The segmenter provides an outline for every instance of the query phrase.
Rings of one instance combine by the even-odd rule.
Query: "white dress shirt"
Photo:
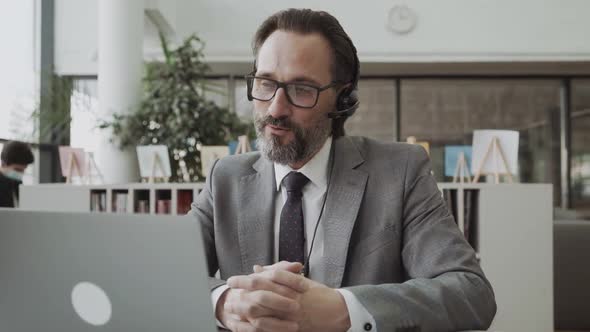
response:
[[[332,139],[330,136],[320,150],[313,158],[297,171],[311,180],[302,190],[302,205],[303,209],[305,237],[306,241],[305,246],[306,250],[305,257],[307,259],[318,220],[328,185],[328,171]],[[374,318],[350,291],[343,289],[337,289],[344,298],[350,316],[351,326],[348,332],[365,331],[365,325],[371,324],[371,331],[376,331],[376,326]],[[274,163],[274,167],[277,190],[282,193],[276,196],[275,206],[274,229],[274,262],[278,261],[279,236],[280,228],[280,216],[282,208],[287,198],[286,188],[282,184],[283,179],[289,172],[294,171],[290,166]],[[323,229],[320,224],[316,233],[311,256],[309,274],[310,279],[314,280],[314,266],[318,266],[324,253],[324,238]],[[228,287],[224,285],[212,290],[212,299],[214,310],[220,296]],[[221,326],[219,320],[217,324]]]

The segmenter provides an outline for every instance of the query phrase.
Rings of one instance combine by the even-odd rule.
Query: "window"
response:
[[[97,87],[97,79],[75,79],[74,86],[70,100],[71,104],[70,143],[71,147],[82,148],[88,152],[96,152],[101,141],[101,135],[100,130],[97,126],[99,122]]]
[[[245,121],[253,121],[253,114],[254,110],[253,103],[248,100],[247,95],[247,85],[245,79],[235,79],[234,108],[234,110],[241,119]]]
[[[0,114],[0,138],[9,139],[16,139],[31,142],[33,127],[30,116],[36,104],[35,89],[34,52],[33,48],[34,42],[34,4],[33,0],[26,0],[3,4],[11,10],[5,13],[0,21],[0,40],[2,41],[4,50],[0,64]]]
[[[224,108],[228,108],[230,107],[229,103],[230,99],[229,94],[230,90],[229,85],[229,80],[225,78],[221,78],[217,79],[207,79],[205,82],[205,90],[203,95],[206,100],[211,101],[220,107]]]
[[[524,182],[533,182],[554,183],[554,202],[559,205],[560,199],[559,119],[561,82],[556,80],[513,79],[409,79],[401,81],[401,139],[405,141],[408,136],[415,136],[418,141],[429,141],[431,148],[431,156],[434,172],[438,181],[451,181],[444,177],[444,146],[455,144],[471,145],[473,131],[477,129],[500,129],[517,130],[520,134],[519,157],[519,181]]]
[[[590,80],[573,80],[572,85],[571,126],[571,186],[572,208],[576,209],[581,218],[590,219]]]
[[[391,142],[395,141],[397,136],[396,129],[396,88],[395,81],[391,79],[361,79],[358,85],[358,95],[360,102],[359,107],[353,116],[348,119],[345,124],[346,134],[350,136],[364,136],[384,141]]]

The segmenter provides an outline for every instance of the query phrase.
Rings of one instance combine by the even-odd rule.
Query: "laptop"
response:
[[[72,213],[27,211],[12,209],[0,209],[0,331],[49,331],[53,332],[112,331],[132,332],[165,331],[217,331],[208,287],[207,268],[199,226],[195,220],[185,216],[130,215],[101,213]]]

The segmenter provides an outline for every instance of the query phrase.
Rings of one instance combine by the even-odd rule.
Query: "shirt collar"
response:
[[[320,150],[302,167],[297,171],[309,178],[311,183],[312,183],[320,188],[325,188],[327,185],[327,179],[328,165],[332,141],[332,137],[329,136]],[[294,171],[289,165],[285,165],[274,163],[276,186],[277,191],[279,191],[284,178],[289,172]]]

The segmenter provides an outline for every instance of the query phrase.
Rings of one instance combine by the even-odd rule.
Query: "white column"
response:
[[[99,111],[100,116],[104,118],[111,118],[113,114],[128,114],[136,110],[140,100],[143,59],[144,0],[98,0],[98,89]],[[112,137],[110,130],[101,130],[101,143],[96,154],[97,164],[103,174],[106,183],[121,183],[136,182],[139,178],[138,164],[134,147],[123,151],[119,149],[117,144],[108,141]]]

